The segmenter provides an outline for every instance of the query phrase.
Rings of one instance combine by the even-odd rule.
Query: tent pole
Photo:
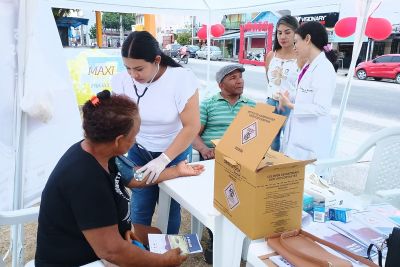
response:
[[[356,64],[361,48],[368,17],[368,11],[371,5],[372,0],[360,0],[360,12],[357,18],[356,32],[355,37],[353,49],[352,58],[348,73],[344,91],[343,94],[337,122],[331,147],[330,156],[333,157],[335,156],[336,152],[341,129],[343,124],[343,120],[344,114],[347,104],[353,79],[353,74],[355,70]]]
[[[211,10],[209,9],[208,15],[207,32],[207,89],[209,89],[210,77],[210,58],[211,48],[210,50],[211,42]]]
[[[24,94],[24,86],[26,59],[26,48],[30,46],[27,45],[27,29],[28,25],[27,20],[27,0],[20,0],[19,4],[18,27],[19,37],[17,41],[17,64],[18,71],[16,97],[16,110],[15,129],[16,143],[14,181],[13,202],[13,210],[17,210],[23,208],[23,180],[24,144],[26,132],[27,120],[26,116],[20,108],[20,101]],[[11,226],[12,246],[12,267],[23,266],[23,225],[20,224]],[[33,6],[37,4],[36,0],[35,3],[31,3]],[[29,15],[32,16],[32,11]]]
[[[368,38],[367,47],[366,52],[366,56],[365,61],[368,61],[369,59],[370,44],[371,42],[370,38]]]

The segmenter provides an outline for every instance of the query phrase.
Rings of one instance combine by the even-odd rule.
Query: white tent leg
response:
[[[11,228],[12,248],[12,266],[15,267],[19,267],[24,265],[24,253],[23,246],[24,242],[23,238],[24,236],[23,229],[23,225],[19,224],[17,225],[13,225]]]
[[[353,80],[353,74],[355,70],[356,64],[361,48],[368,17],[368,12],[370,8],[371,4],[373,0],[359,0],[360,13],[357,17],[357,22],[353,50],[352,58],[348,73],[344,91],[343,94],[339,113],[332,143],[330,154],[331,157],[334,157],[336,153],[338,140],[339,140],[340,132],[342,127],[344,114],[347,104],[350,92],[351,85]]]
[[[23,175],[24,149],[24,145],[26,134],[27,121],[26,114],[24,114],[20,108],[20,101],[24,94],[24,90],[25,86],[24,82],[25,78],[25,73],[27,45],[27,29],[28,25],[27,12],[26,12],[28,3],[24,0],[20,0],[19,3],[18,28],[19,37],[17,46],[18,56],[18,75],[16,95],[16,118],[15,133],[17,137],[16,144],[15,168],[13,202],[13,209],[16,210],[23,208],[23,183],[22,179]],[[15,267],[23,266],[23,226],[19,224],[11,226],[11,236],[12,262],[12,266]],[[31,3],[33,8],[36,3]]]

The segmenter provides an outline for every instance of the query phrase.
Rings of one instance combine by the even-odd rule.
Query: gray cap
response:
[[[225,76],[236,70],[240,70],[238,71],[243,72],[245,71],[245,68],[240,64],[231,64],[223,67],[216,73],[216,80],[218,84],[223,80]]]

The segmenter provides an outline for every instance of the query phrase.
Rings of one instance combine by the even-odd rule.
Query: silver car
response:
[[[222,52],[220,48],[216,46],[210,46],[210,59],[213,60],[221,60],[222,58]],[[200,58],[207,59],[207,54],[208,48],[209,47],[205,46],[200,49],[201,50],[196,51],[196,58]]]

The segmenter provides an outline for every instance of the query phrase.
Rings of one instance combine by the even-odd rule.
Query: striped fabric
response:
[[[233,106],[226,100],[219,93],[203,101],[200,106],[200,118],[201,124],[205,126],[204,130],[201,136],[205,144],[209,147],[214,147],[210,140],[216,139],[220,139],[223,135],[228,127],[239,111],[242,106],[246,105],[255,107],[256,103],[254,101],[242,96],[239,99]]]

